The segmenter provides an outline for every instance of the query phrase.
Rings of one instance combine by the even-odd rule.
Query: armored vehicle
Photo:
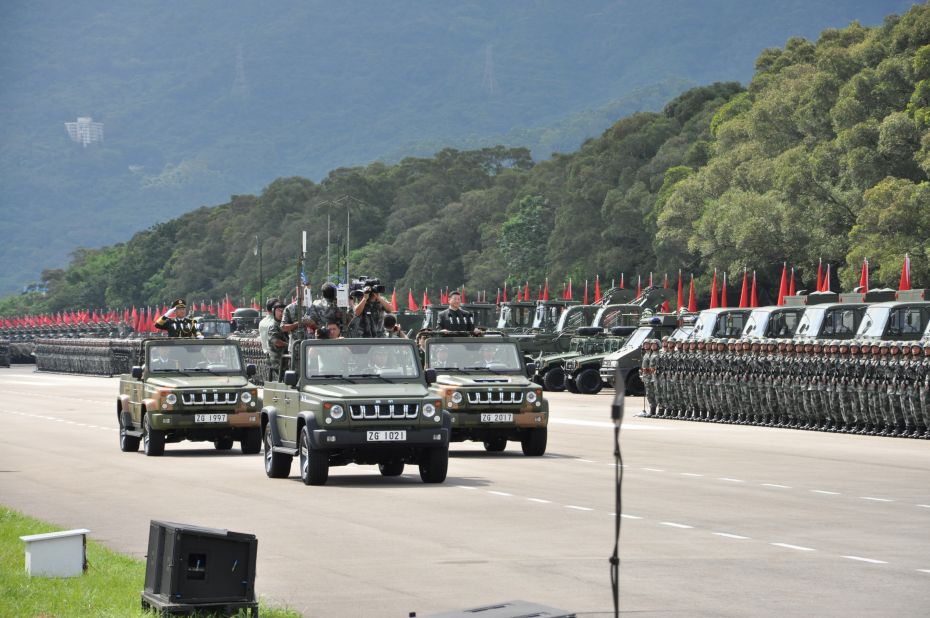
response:
[[[603,351],[605,338],[592,336],[604,332],[598,327],[582,327],[577,330],[575,335],[571,337],[568,351],[542,355],[534,360],[535,370],[533,381],[543,386],[544,390],[558,392],[566,390],[564,364],[569,359]]]
[[[595,335],[595,340],[600,340],[602,344],[600,350],[568,359],[564,363],[563,373],[565,386],[571,393],[596,394],[603,388],[604,383],[601,379],[600,372],[601,364],[605,357],[621,348],[630,335],[638,329],[632,326],[616,326],[610,329],[610,334]]]
[[[808,306],[801,318],[794,333],[794,338],[839,340],[844,339],[853,339],[857,331],[868,306],[861,303],[826,303]]]
[[[239,440],[243,454],[257,454],[261,448],[260,415],[261,403],[257,387],[248,380],[255,372],[255,365],[243,365],[240,349],[236,343],[222,339],[206,339],[155,338],[142,341],[142,365],[133,366],[130,374],[121,375],[117,403],[117,417],[120,433],[120,449],[125,452],[136,452],[142,440],[145,455],[162,456],[166,444],[182,441],[213,441],[216,450],[228,450]]]
[[[751,311],[747,308],[714,308],[700,311],[690,334],[690,339],[696,339],[724,338],[728,339],[739,338],[744,328]]]
[[[787,339],[792,337],[806,308],[802,306],[769,306],[752,309],[740,337],[750,339]]]
[[[682,317],[675,314],[659,314],[643,317],[638,328],[630,335],[619,349],[604,357],[599,368],[599,378],[610,387],[619,388],[617,381],[618,376],[622,381],[626,394],[638,396],[644,394],[644,386],[640,374],[640,370],[642,362],[642,347],[644,340],[652,338],[660,338],[670,335],[678,329]]]
[[[269,478],[287,478],[294,457],[298,456],[300,478],[307,485],[323,485],[327,481],[330,467],[350,464],[377,465],[383,476],[399,476],[407,463],[418,465],[421,478],[425,483],[442,483],[447,475],[451,417],[443,408],[442,398],[427,388],[435,378],[435,372],[422,369],[413,341],[405,339],[306,339],[301,345],[299,370],[285,372],[282,382],[267,382],[264,391],[265,406],[261,411],[265,472]]]
[[[543,397],[541,388],[526,377],[534,367],[527,366],[516,342],[506,337],[498,336],[472,337],[445,337],[433,336],[424,342],[425,366],[437,372],[437,378],[430,391],[442,399],[443,405],[451,414],[452,428],[451,441],[481,441],[488,452],[499,452],[505,450],[508,440],[520,441],[524,455],[541,457],[545,452],[547,443],[548,403]]]
[[[259,311],[253,308],[247,307],[234,309],[230,322],[232,330],[239,332],[257,330],[261,317]]]
[[[919,340],[930,321],[930,301],[918,300],[906,300],[902,301],[876,303],[868,306],[856,335],[856,339],[902,341]],[[917,294],[909,294],[905,292],[900,292],[898,297],[908,299],[914,297],[920,298]]]

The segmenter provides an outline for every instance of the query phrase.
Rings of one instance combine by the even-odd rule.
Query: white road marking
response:
[[[783,543],[770,543],[771,545],[780,547],[802,551],[816,551],[812,548]]]
[[[730,482],[744,483],[746,481],[739,479],[724,477],[718,477],[718,480]]]
[[[553,503],[549,500],[534,498],[527,498],[528,501],[544,504],[550,504]]]
[[[846,556],[842,556],[842,558],[858,561],[876,564],[887,564],[887,562],[885,561],[878,560],[860,557],[854,556]]]
[[[930,508],[930,505],[926,504],[918,504],[917,507],[926,508]]]
[[[621,518],[638,520],[643,518],[638,516],[627,514],[621,514]]]
[[[930,574],[930,569],[917,569],[918,572],[926,573]]]
[[[747,540],[751,538],[749,537],[732,534],[719,532],[715,532],[712,534],[719,536],[727,538],[742,540]]]
[[[549,424],[559,424],[603,428],[614,428],[613,422],[594,421],[590,421],[575,419],[554,419],[550,418]],[[674,430],[674,428],[669,426],[664,426],[640,424],[622,424],[622,430],[654,430],[663,431]]]
[[[576,510],[585,511],[593,511],[594,509],[586,507],[584,507],[573,505],[565,505],[564,504],[565,508]]]
[[[834,492],[822,490],[809,490],[813,493],[816,493],[826,495],[840,495],[839,492]]]
[[[477,488],[472,486],[457,485],[458,488],[468,490],[474,490]]]
[[[660,522],[661,525],[682,529],[692,529],[693,526],[682,524],[671,522]]]
[[[771,487],[776,488],[783,488],[790,489],[791,487],[789,486],[777,484],[767,483],[762,483],[761,486]]]
[[[645,467],[647,468],[642,468],[643,470],[657,472],[664,472],[664,470],[662,469],[651,468]]]
[[[594,461],[593,460],[583,459],[580,458],[575,461],[590,463],[598,463]]]
[[[494,495],[504,496],[506,497],[510,497],[514,494],[509,493],[491,490],[487,492]]]
[[[689,473],[685,472],[686,473],[679,473],[683,476],[694,477],[702,477],[705,475],[693,473]]]
[[[894,501],[890,499],[871,497],[866,497],[864,496],[859,498],[866,500],[880,502],[892,502]]]

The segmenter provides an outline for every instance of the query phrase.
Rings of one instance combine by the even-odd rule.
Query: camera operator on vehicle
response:
[[[384,333],[384,316],[393,310],[391,303],[381,295],[385,290],[379,279],[360,277],[350,285],[352,291],[360,290],[362,294],[354,309],[355,318],[350,329],[350,336],[357,337],[382,337]]]

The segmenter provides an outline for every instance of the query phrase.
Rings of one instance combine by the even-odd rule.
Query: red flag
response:
[[[749,308],[749,293],[747,277],[747,270],[748,269],[744,268],[744,273],[741,290],[739,304],[739,308]]]
[[[468,302],[466,298],[466,292],[463,284],[461,287],[461,302],[464,304]]]
[[[710,302],[709,308],[718,308],[717,297],[717,270],[715,269],[713,274],[711,291]]]
[[[864,293],[868,292],[869,268],[868,259],[864,258],[861,272],[860,281],[859,285],[861,289],[860,291]]]
[[[669,313],[670,311],[669,301],[667,300],[662,303],[661,310],[664,313]],[[666,273],[664,277],[664,281],[663,288],[668,290],[668,278]]]
[[[424,289],[423,297],[421,305],[422,306],[424,307],[432,305],[428,297],[428,290]]]
[[[501,297],[500,288],[497,289],[497,294],[495,303],[496,305],[500,305],[501,301]]]
[[[507,288],[507,284],[505,281],[504,286],[503,293],[503,297],[502,301],[506,303],[507,302],[508,302]]]
[[[822,258],[819,258],[818,261],[817,282],[816,287],[816,291],[819,292],[823,291],[822,267]]]
[[[415,302],[413,297],[412,290],[408,288],[408,307],[407,307],[409,311],[417,311],[419,308]]]
[[[787,270],[786,261],[783,264],[783,270],[781,276],[777,302],[776,304],[779,306],[783,306],[785,303],[785,297],[787,293]]]
[[[585,281],[584,296],[583,300],[583,304],[587,305],[588,303],[589,305],[588,298],[588,282],[586,279]]]
[[[637,284],[637,293],[636,298],[640,298],[642,295],[641,281],[641,277],[642,276],[638,275]]]
[[[796,296],[795,274],[794,269],[792,266],[789,287],[789,296]]]
[[[398,309],[396,292],[396,288],[395,287],[392,291],[391,300],[392,309],[394,313],[397,313]]]
[[[693,313],[697,311],[697,307],[696,302],[694,286],[694,277],[692,272],[689,290],[688,311]]]
[[[677,306],[676,311],[680,311],[684,308],[683,299],[683,294],[682,279],[681,270],[679,269],[678,277],[677,296]]]
[[[828,262],[826,269],[823,282],[823,289],[822,291],[826,292],[830,292],[831,290],[830,264]]]
[[[899,291],[905,291],[911,289],[910,277],[910,264],[909,255],[905,254],[904,262],[902,266],[902,270],[900,279],[899,284]]]
[[[572,283],[571,277],[570,276],[568,280],[568,284],[567,299],[569,300],[573,300]]]
[[[727,276],[725,271],[723,274],[723,280],[721,288],[720,299],[720,307],[725,309],[728,305],[727,300]]]
[[[134,305],[130,314],[130,319],[126,321],[132,325],[133,331],[139,332],[138,323],[138,315],[137,310]]]
[[[549,301],[549,290],[548,279],[546,276],[545,281],[545,285],[543,291],[543,298],[541,298],[545,301]]]
[[[754,308],[759,306],[758,302],[757,293],[756,276],[756,272],[754,271],[752,283],[751,294],[750,307]]]
[[[530,299],[530,292],[528,284],[528,280],[527,282],[526,280],[524,289],[523,296],[524,301],[529,301]]]
[[[625,273],[621,273],[620,284],[619,288],[621,289],[625,289],[624,274]]]
[[[598,304],[601,300],[601,292],[599,282],[599,275],[596,275],[596,281],[594,293],[594,302]]]

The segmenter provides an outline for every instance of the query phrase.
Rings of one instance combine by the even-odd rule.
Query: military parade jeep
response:
[[[451,440],[456,442],[468,440],[481,441],[488,452],[499,452],[505,449],[508,440],[520,441],[524,455],[540,456],[545,453],[547,442],[548,402],[543,399],[542,388],[526,377],[535,368],[526,365],[518,344],[509,338],[497,336],[470,337],[464,336],[443,337],[433,336],[424,342],[425,366],[438,374],[430,391],[440,397],[446,410],[451,414]]]
[[[184,339],[154,338],[143,341],[141,366],[133,366],[130,374],[121,375],[117,409],[121,451],[136,452],[141,440],[146,456],[162,456],[166,444],[184,440],[197,441],[213,441],[216,450],[228,450],[239,440],[243,454],[257,454],[261,446],[260,415],[261,403],[256,386],[248,380],[255,372],[254,365],[243,366],[240,349],[236,343],[221,339]]]
[[[285,372],[282,382],[266,382],[264,392],[265,407],[261,411],[265,472],[269,478],[288,478],[294,456],[299,457],[300,477],[306,485],[323,485],[327,481],[330,467],[351,464],[379,465],[380,473],[387,477],[399,476],[407,463],[418,465],[421,478],[425,483],[442,483],[447,474],[451,416],[443,410],[442,399],[427,389],[436,373],[423,370],[414,345],[411,340],[386,338],[376,339],[354,338],[350,339],[306,340],[301,343],[299,370]]]

